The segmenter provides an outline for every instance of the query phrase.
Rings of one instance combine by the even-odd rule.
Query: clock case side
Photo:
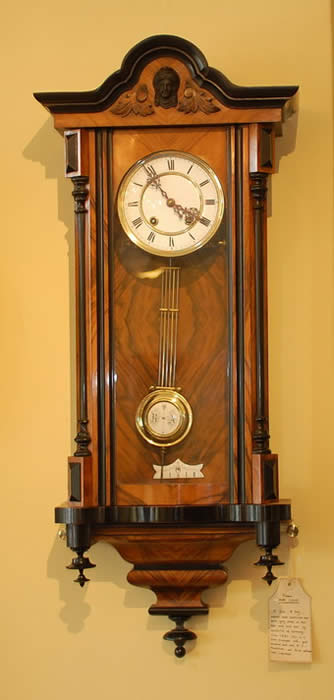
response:
[[[56,522],[66,524],[68,545],[76,554],[70,567],[79,571],[77,580],[81,586],[87,580],[83,571],[92,565],[84,553],[93,542],[107,540],[134,566],[129,575],[130,582],[153,589],[159,599],[150,609],[151,614],[165,614],[175,621],[177,627],[169,634],[180,654],[189,631],[183,629],[183,623],[192,614],[206,614],[208,609],[199,598],[202,590],[227,579],[222,564],[241,542],[256,536],[258,544],[265,550],[258,563],[267,567],[266,581],[272,583],[272,566],[281,563],[271,550],[279,544],[281,522],[291,518],[290,503],[279,500],[277,456],[271,454],[269,446],[267,342],[266,221],[266,179],[274,170],[273,147],[274,135],[279,133],[284,114],[292,110],[297,88],[237,88],[216,71],[208,67],[202,54],[190,44],[174,37],[154,37],[140,44],[127,55],[120,70],[93,93],[65,94],[43,93],[35,96],[55,115],[55,125],[72,124],[65,132],[66,152],[66,175],[73,180],[76,230],[78,430],[75,456],[69,459],[69,497],[67,503],[56,509]],[[155,71],[171,58],[183,63],[191,78],[225,108],[206,114],[201,111],[201,125],[229,124],[235,148],[233,168],[235,202],[232,216],[236,243],[233,261],[236,282],[234,287],[237,311],[234,332],[238,354],[236,380],[238,415],[238,502],[200,506],[117,506],[113,500],[115,489],[112,470],[105,469],[106,458],[113,462],[113,448],[104,427],[107,421],[113,422],[113,372],[109,362],[113,348],[112,286],[113,232],[111,223],[113,206],[112,179],[112,133],[109,107],[120,99],[125,89],[134,88],[143,70],[154,60],[158,60]],[[143,114],[117,115],[117,128],[137,127],[139,132],[147,123]],[[160,106],[158,114],[173,126],[176,118],[183,128],[185,115]],[[97,127],[93,127],[96,113],[104,116]],[[193,113],[188,123],[197,123]],[[241,123],[246,116],[249,124]]]

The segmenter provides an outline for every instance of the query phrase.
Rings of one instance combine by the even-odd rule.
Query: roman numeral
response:
[[[193,167],[193,165],[194,164],[190,165],[189,169],[188,169],[187,173],[188,175],[191,171]]]
[[[143,184],[142,184],[135,182],[133,184],[140,187],[143,187]]]
[[[173,237],[170,236],[169,239],[169,246],[170,248],[174,248],[174,241]]]
[[[207,178],[206,181],[205,179],[202,183],[201,182],[199,186],[202,187],[203,187],[210,182],[209,181]]]
[[[215,205],[216,200],[214,199],[206,199],[205,201],[205,205]]]
[[[192,233],[188,232],[190,237],[195,241],[196,240]]]
[[[175,163],[174,159],[168,159],[168,169],[170,170],[174,170],[175,168]]]
[[[212,222],[210,220],[205,217],[201,217],[199,220],[201,224],[202,224],[206,226],[210,226],[208,225]]]
[[[139,228],[142,224],[143,223],[143,219],[140,217],[139,217],[132,221],[132,223],[135,228]]]
[[[153,166],[151,165],[144,165],[144,169],[147,175],[149,175],[149,177],[155,177],[157,174]]]
[[[139,205],[139,202],[137,201],[132,202],[128,203],[128,206],[131,207],[135,207]]]
[[[148,241],[153,242],[154,242],[156,235],[152,230],[147,238]]]

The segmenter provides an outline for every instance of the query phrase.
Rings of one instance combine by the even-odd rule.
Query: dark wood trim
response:
[[[245,378],[244,357],[245,347],[244,324],[244,224],[243,179],[243,131],[242,127],[236,126],[235,157],[236,204],[236,239],[237,243],[236,270],[237,323],[237,415],[238,437],[238,499],[241,504],[246,502],[245,446]]]
[[[228,183],[227,188],[226,233],[227,242],[228,270],[228,340],[229,348],[228,352],[229,358],[229,432],[229,499],[232,504],[235,498],[234,445],[234,383],[233,381],[235,368],[234,367],[233,317],[234,295],[233,262],[233,243],[232,239],[233,223],[232,188],[233,188],[232,171],[232,139],[231,126],[227,131],[227,179]]]
[[[78,425],[78,432],[75,438],[78,447],[73,455],[80,457],[89,456],[91,453],[88,447],[91,441],[91,438],[88,430],[87,399],[87,350],[86,327],[86,312],[85,251],[86,217],[88,211],[86,207],[86,202],[88,195],[88,176],[78,176],[72,178],[73,186],[73,196],[75,204],[75,227],[77,239],[77,254],[78,258],[77,263],[78,284],[77,297],[78,303],[77,312],[78,316],[77,320],[78,334],[77,340],[78,350],[78,406],[79,414],[77,419]]]
[[[115,452],[116,430],[116,413],[115,354],[114,347],[115,343],[114,330],[114,266],[115,246],[114,227],[115,229],[114,214],[113,181],[112,164],[113,142],[113,134],[111,128],[107,133],[107,200],[108,219],[109,269],[109,384],[110,416],[110,499],[111,505],[116,504],[116,467]]]
[[[136,563],[133,568],[138,571],[152,571],[156,570],[173,571],[197,571],[210,570],[222,569],[223,567],[222,563],[219,561],[212,563],[205,563],[201,562],[197,563],[192,561],[183,560],[179,562],[172,561],[174,562],[162,563]]]
[[[181,60],[188,68],[193,78],[201,88],[207,90],[223,104],[230,107],[259,109],[275,107],[293,110],[292,99],[297,94],[298,86],[245,87],[236,85],[218,70],[210,67],[201,51],[193,44],[180,37],[167,35],[157,35],[148,38],[134,46],[125,56],[121,68],[108,77],[101,86],[94,90],[81,92],[56,92],[34,93],[34,97],[52,113],[95,112],[103,111],[112,105],[122,93],[132,88],[137,82],[141,72],[146,65],[155,59],[162,57],[172,57]]]
[[[265,210],[267,186],[267,173],[251,173],[251,192],[253,199],[254,221],[255,255],[255,312],[256,322],[255,341],[256,363],[256,405],[255,426],[253,436],[253,451],[257,454],[270,453],[269,442],[269,421],[266,412],[266,395],[267,391],[266,382],[265,320],[264,277],[264,252],[263,247]]]
[[[98,499],[100,505],[105,505],[106,501],[106,443],[105,388],[105,306],[104,283],[104,185],[103,158],[103,146],[104,130],[96,130],[96,255],[97,311],[97,342],[98,364],[98,375],[97,379],[98,389],[97,393],[98,397],[98,472],[99,476],[98,483]]]
[[[77,525],[86,524],[92,524],[95,528],[113,525],[136,529],[137,527],[164,526],[180,528],[195,526],[200,529],[220,525],[225,528],[231,526],[232,532],[236,523],[246,527],[257,523],[283,521],[291,519],[291,505],[287,500],[268,504],[225,504],[219,503],[206,506],[131,506],[89,507],[85,508],[66,506],[56,507],[55,512],[55,522]],[[152,536],[158,537],[157,531],[150,530]]]

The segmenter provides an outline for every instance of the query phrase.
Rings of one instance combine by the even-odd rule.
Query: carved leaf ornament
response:
[[[203,90],[199,90],[194,84],[187,80],[183,97],[177,108],[178,110],[187,114],[190,113],[196,113],[198,110],[207,114],[220,111],[220,107],[216,104],[211,96]]]
[[[135,91],[126,92],[116,103],[110,110],[112,113],[120,116],[125,117],[132,113],[136,115],[146,116],[154,113],[154,109],[152,103],[149,99],[149,92],[146,84],[139,84]]]
[[[136,115],[145,116],[153,114],[155,111],[153,104],[154,98],[150,96],[149,90],[146,84],[142,83],[134,90],[124,93],[110,110],[114,114],[125,117],[132,113]],[[196,84],[191,81],[186,81],[182,98],[174,107],[179,111],[188,114],[195,113],[199,111],[208,114],[220,111],[220,108],[214,100],[212,96],[205,91],[198,88]],[[174,105],[167,102],[159,101],[155,98],[155,103],[164,108],[168,108]]]

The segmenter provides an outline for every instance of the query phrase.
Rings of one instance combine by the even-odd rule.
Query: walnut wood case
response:
[[[290,504],[278,498],[278,458],[269,451],[267,343],[266,208],[267,177],[275,170],[274,141],[281,134],[283,121],[295,110],[297,87],[240,87],[230,82],[220,71],[209,67],[203,54],[192,44],[175,36],[155,36],[141,42],[126,55],[121,67],[94,91],[77,93],[39,93],[34,96],[53,114],[55,127],[64,133],[66,152],[65,174],[73,183],[76,247],[77,385],[78,430],[74,456],[69,458],[68,501],[56,509],[56,522],[66,524],[68,545],[76,554],[70,568],[77,569],[80,586],[87,580],[83,570],[92,566],[84,553],[92,543],[103,540],[112,544],[133,567],[127,578],[132,584],[152,588],[158,599],[148,612],[168,615],[177,625],[164,637],[175,642],[175,655],[184,656],[184,643],[195,635],[183,625],[190,615],[208,613],[200,595],[206,588],[225,582],[227,574],[223,564],[241,542],[254,537],[265,551],[258,563],[267,567],[266,581],[273,581],[272,567],[280,562],[271,550],[279,544],[280,521],[291,519]],[[139,248],[124,234],[117,212],[117,194],[123,177],[134,163],[152,153],[171,149],[201,158],[214,170],[222,185],[225,198],[224,218],[215,234],[203,248],[176,260],[181,269],[177,353],[177,382],[190,403],[194,418],[191,430],[181,443],[168,448],[164,457],[169,465],[180,458],[186,465],[203,464],[201,478],[154,478],[153,466],[161,463],[161,449],[145,442],[135,427],[136,408],[156,379],[159,338],[160,271],[167,261]]]

